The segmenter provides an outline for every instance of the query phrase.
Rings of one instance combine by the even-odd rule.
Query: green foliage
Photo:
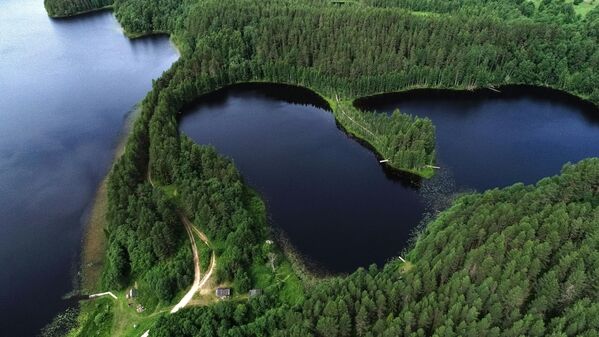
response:
[[[221,243],[218,247],[219,262],[217,266],[217,278],[222,281],[234,279],[236,285],[241,287],[241,292],[245,292],[250,286],[247,273],[254,260],[262,258],[260,244],[266,240],[266,222],[262,215],[252,213],[249,192],[242,183],[240,175],[231,162],[217,155],[216,151],[212,148],[196,146],[188,137],[181,137],[181,146],[179,152],[181,156],[176,175],[176,179],[181,195],[181,200],[185,209],[188,214],[193,214],[194,224],[204,229],[206,233],[213,241]]]
[[[435,138],[434,127],[429,118],[421,118],[403,114],[396,110],[389,116],[382,113],[360,111],[351,104],[339,102],[334,107],[335,116],[350,133],[367,142],[374,147],[384,159],[389,160],[389,164],[395,168],[415,173],[429,178],[434,173],[429,165],[434,165],[435,155]]]
[[[245,303],[231,301],[161,317],[151,334],[158,336],[515,336],[588,336],[597,335],[599,258],[597,248],[599,213],[599,159],[589,160],[564,168],[561,176],[542,180],[535,186],[518,185],[463,197],[428,226],[409,254],[411,269],[396,260],[381,268],[360,269],[346,278],[333,277],[304,289],[289,265],[282,263],[274,273],[265,268],[269,252],[263,242],[268,236],[263,206],[247,188],[232,163],[209,148],[197,146],[177,132],[177,114],[196,97],[226,85],[250,81],[269,81],[307,86],[330,98],[339,95],[343,103],[354,97],[417,87],[468,88],[524,83],[563,89],[599,104],[599,10],[595,8],[582,18],[563,0],[544,0],[537,6],[522,0],[447,1],[367,0],[340,5],[318,0],[196,0],[115,0],[115,13],[128,33],[170,32],[184,54],[157,82],[141,106],[141,114],[129,138],[124,155],[116,162],[108,180],[108,250],[103,282],[107,288],[121,289],[138,280],[141,301],[152,306],[169,302],[192,282],[191,252],[176,210],[179,206],[210,237],[219,260],[217,274],[219,281],[233,281],[240,291],[257,284],[273,284],[264,294]],[[430,121],[396,113],[391,116],[356,111],[349,103],[333,108],[343,127],[369,142],[396,166],[416,171],[434,162],[434,129]],[[104,5],[98,2],[46,0],[49,15],[64,15]],[[90,335],[110,324],[108,308],[85,322]],[[156,184],[175,189],[180,196],[169,195],[147,183],[150,176]],[[343,117],[342,111],[368,129],[372,135]]]
[[[331,97],[337,93],[345,97],[358,96],[400,90],[413,87],[435,87],[468,88],[521,83],[545,85],[570,91],[589,98],[595,89],[578,84],[577,78],[588,77],[593,83],[598,81],[596,68],[592,67],[592,56],[599,47],[581,20],[572,21],[575,25],[555,25],[555,13],[550,11],[537,18],[521,17],[507,21],[490,14],[473,15],[459,11],[452,15],[436,16],[415,15],[404,11],[386,8],[332,6],[307,4],[301,2],[236,0],[227,2],[203,1],[190,8],[182,35],[194,46],[198,61],[193,61],[196,74],[206,72],[214,78],[220,68],[230,80],[256,79],[305,85]],[[220,45],[212,44],[212,36],[219,41]]]
[[[114,317],[113,299],[103,298],[93,301],[81,303],[81,313],[78,319],[78,326],[73,328],[68,335],[64,334],[59,336],[110,336],[110,333]]]
[[[310,288],[301,304],[290,307],[285,304],[270,303],[268,307],[249,305],[249,313],[241,318],[234,316],[236,303],[222,303],[216,306],[189,310],[184,315],[169,317],[159,321],[156,328],[157,336],[232,336],[257,336],[528,336],[595,336],[598,332],[599,294],[596,280],[599,275],[599,187],[599,159],[590,159],[574,165],[566,165],[560,176],[544,179],[534,186],[515,185],[507,188],[464,196],[428,226],[408,255],[416,264],[408,271],[402,271],[403,263],[398,260],[387,263],[382,270],[373,265],[367,270],[361,269],[345,278],[337,277],[323,281]]]
[[[46,10],[50,16],[55,17],[62,17],[67,16],[102,8],[113,5],[114,0],[44,0],[44,3]]]
[[[68,332],[77,327],[78,323],[77,317],[79,313],[78,309],[70,308],[57,315],[52,321],[42,329],[40,333],[40,337],[61,337],[65,336]]]
[[[208,270],[211,262],[211,257],[213,253],[213,251],[210,247],[203,243],[201,243],[198,247],[198,252],[200,259],[200,270],[204,272]]]
[[[119,21],[125,27],[130,34],[137,35],[155,32],[166,32],[173,29],[183,13],[184,4],[191,1],[181,0],[157,0],[153,1],[141,0],[114,0],[116,4],[116,8],[115,13]]]
[[[140,290],[140,296],[144,302],[156,304],[160,301],[170,302],[180,288],[188,286],[192,278],[190,265],[193,260],[189,248],[183,244],[187,242],[178,216],[172,204],[160,190],[155,190],[147,183],[139,185],[135,192],[127,198],[126,208],[112,207],[116,209],[109,213],[109,243],[107,255],[107,265],[103,275],[103,283],[106,289],[121,289],[128,285],[131,279],[137,279],[141,281]],[[112,178],[118,172],[120,166],[116,165],[109,181],[109,185],[114,187],[117,183]],[[126,199],[120,197],[113,200]],[[115,202],[110,200],[111,205]]]

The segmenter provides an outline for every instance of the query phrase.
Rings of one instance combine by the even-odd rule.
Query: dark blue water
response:
[[[331,112],[317,106],[324,104],[309,91],[294,87],[265,85],[253,86],[249,85],[225,89],[202,99],[200,104],[181,119],[181,131],[199,143],[214,145],[220,153],[232,158],[247,182],[261,194],[265,200],[274,225],[284,229],[292,244],[309,260],[330,271],[337,272],[351,272],[358,266],[366,266],[374,262],[382,262],[400,252],[409,237],[411,229],[421,218],[423,207],[417,189],[404,182],[389,179],[373,153],[338,129]]]
[[[436,126],[438,164],[453,176],[458,186],[472,188],[480,191],[491,188],[507,186],[516,182],[533,183],[544,177],[558,174],[565,162],[576,162],[584,158],[599,156],[599,109],[564,93],[548,89],[516,86],[501,88],[501,93],[489,91],[463,92],[440,90],[416,90],[399,94],[390,94],[362,99],[357,102],[358,107],[391,113],[397,107],[402,112],[430,118]]]
[[[230,87],[201,98],[197,105],[187,110],[181,120],[181,131],[199,143],[214,145],[220,153],[232,158],[248,183],[265,197],[273,224],[283,229],[292,243],[307,259],[332,272],[349,272],[372,263],[381,264],[407,247],[413,230],[426,213],[441,205],[448,195],[467,190],[478,190],[509,185],[521,181],[533,183],[545,176],[557,174],[565,162],[599,155],[599,125],[596,108],[589,108],[579,101],[567,99],[561,94],[524,90],[502,95],[466,95],[453,92],[442,95],[438,93],[378,97],[360,101],[361,105],[387,112],[398,106],[404,111],[430,117],[436,125],[439,161],[443,168],[434,179],[414,184],[404,178],[386,174],[372,152],[339,130],[325,103],[307,89],[285,86],[253,84]]]
[[[87,211],[99,183],[108,170],[126,115],[151,87],[151,79],[156,78],[176,60],[177,55],[166,37],[130,41],[123,36],[118,25],[110,11],[74,19],[55,21],[47,17],[41,0],[1,0],[0,5],[0,305],[0,336],[33,336],[57,313],[68,305],[61,297],[73,289],[73,280],[78,268],[80,245]]]

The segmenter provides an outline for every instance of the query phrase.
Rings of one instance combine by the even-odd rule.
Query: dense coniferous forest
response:
[[[327,98],[338,121],[346,130],[371,144],[384,157],[391,160],[395,167],[427,176],[426,166],[434,164],[434,127],[429,120],[411,117],[397,112],[389,116],[356,110],[350,102],[357,97],[418,87],[468,89],[515,84],[549,85],[599,104],[599,8],[583,16],[575,14],[573,5],[562,0],[543,0],[538,4],[522,0],[453,1],[369,0],[342,3],[316,0],[222,0],[114,0],[114,12],[129,35],[168,31],[181,52],[181,58],[159,79],[141,105],[141,113],[128,140],[125,154],[117,161],[109,177],[108,247],[103,282],[105,288],[122,289],[137,281],[140,285],[140,301],[149,307],[172,302],[191,282],[191,254],[177,213],[181,211],[212,238],[219,261],[216,279],[229,282],[240,294],[261,281],[256,272],[275,252],[282,264],[285,259],[275,247],[272,252],[263,244],[270,236],[263,203],[247,186],[233,165],[212,149],[196,145],[177,131],[177,115],[198,96],[235,83],[261,80],[307,86]],[[408,263],[397,261],[356,271],[352,275],[311,282],[282,296],[279,286],[254,299],[229,301],[161,317],[151,333],[157,336],[514,336],[597,336],[598,286],[599,160],[593,159],[565,167],[561,176],[544,179],[535,186],[515,185],[505,189],[463,196],[425,228],[407,255]],[[100,8],[102,3],[46,0],[50,15],[81,11],[77,4]]]
[[[598,295],[599,253],[597,249],[599,228],[599,159],[593,159],[564,167],[562,175],[542,180],[535,186],[516,185],[504,189],[464,196],[429,225],[407,257],[412,263],[407,265],[398,260],[390,262],[380,269],[375,266],[359,270],[347,277],[329,279],[309,288],[302,304],[295,306],[277,305],[271,297],[247,302],[228,302],[209,307],[192,308],[181,315],[161,317],[154,331],[157,336],[298,336],[596,336],[599,331],[599,301]]]
[[[110,6],[113,4],[114,0],[45,0],[44,4],[47,11],[50,16],[59,17],[71,15]]]
[[[351,104],[343,102],[336,102],[333,109],[337,119],[349,133],[355,135],[358,139],[362,139],[373,146],[384,160],[388,160],[395,167],[401,167],[406,171],[416,173],[428,178],[434,174],[432,167],[435,159],[435,143],[434,126],[429,118],[420,118],[404,114],[396,109],[389,117],[385,114],[376,112],[360,111]]]

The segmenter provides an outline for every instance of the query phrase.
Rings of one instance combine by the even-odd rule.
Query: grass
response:
[[[304,296],[303,288],[303,284],[300,279],[295,273],[291,264],[288,260],[284,260],[276,266],[274,273],[271,268],[271,267],[265,264],[256,264],[252,266],[251,271],[252,280],[256,288],[262,289],[265,292],[277,292],[280,300],[291,305],[300,303]]]
[[[576,5],[572,5],[574,6],[575,13],[580,15],[584,17],[585,16],[592,10],[599,5],[599,0],[583,0],[580,4]],[[536,7],[538,8],[542,0],[532,0]],[[564,2],[568,3],[572,3],[575,1],[573,0],[567,0]]]
[[[136,302],[132,301],[133,305],[129,306],[129,302],[125,297],[125,292],[120,292],[117,296],[118,300],[113,300],[114,319],[111,331],[111,336],[120,336],[125,337],[134,336],[138,337],[145,331],[152,327],[156,320],[162,315],[168,312],[168,307],[163,305],[159,305],[151,312],[136,313]]]
[[[406,262],[403,262],[401,269],[402,272],[408,272],[414,268],[414,264],[413,263],[409,261],[404,261]]]
[[[272,250],[277,256],[278,261],[275,264],[275,273],[270,266],[264,263],[254,263],[250,269],[250,276],[253,283],[253,287],[267,291],[278,291],[279,300],[291,304],[299,303],[303,297],[303,283],[296,273],[290,260],[281,252],[276,248]],[[267,212],[265,204],[256,191],[249,188],[247,190],[245,201],[247,207],[254,220],[267,226]]]
[[[133,300],[131,306],[125,296],[125,291],[114,294],[119,298],[115,300],[111,297],[106,297],[82,302],[79,317],[79,326],[68,334],[67,337],[85,337],[89,336],[106,337],[118,336],[123,337],[139,337],[142,333],[151,328],[159,317],[168,312],[168,308],[164,306],[157,307],[154,311],[150,312],[137,313],[136,308],[137,303]]]
[[[583,2],[577,5],[574,5],[575,12],[580,15],[585,16],[592,10],[599,5],[599,0],[584,0]]]

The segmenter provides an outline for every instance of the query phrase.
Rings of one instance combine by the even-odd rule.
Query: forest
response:
[[[422,167],[434,164],[434,127],[430,121],[396,112],[389,116],[355,109],[350,102],[361,96],[419,88],[471,89],[516,84],[547,86],[562,90],[599,104],[599,8],[583,16],[575,13],[573,5],[562,0],[544,0],[537,4],[523,0],[451,1],[369,0],[341,3],[317,0],[225,0],[114,0],[114,14],[129,35],[168,31],[181,53],[181,58],[157,80],[141,105],[141,113],[129,138],[124,155],[116,162],[109,176],[108,247],[102,285],[119,290],[139,281],[141,301],[149,307],[170,303],[191,283],[191,254],[175,210],[181,210],[215,241],[219,263],[217,277],[243,292],[258,282],[256,267],[264,265],[269,255],[262,243],[271,236],[262,202],[246,185],[232,163],[209,148],[196,145],[178,132],[177,120],[179,112],[201,95],[232,84],[252,81],[284,83],[308,87],[327,99],[339,123],[350,133],[364,140],[398,168],[426,176],[431,174]],[[427,226],[407,254],[408,264],[398,261],[358,270],[348,276],[309,282],[292,296],[280,296],[280,287],[248,301],[232,301],[180,311],[177,315],[161,316],[152,331],[158,336],[512,336],[593,336],[598,333],[597,224],[599,220],[599,160],[593,159],[565,166],[561,175],[543,180],[533,187],[520,185],[463,196]],[[87,1],[46,0],[49,15],[73,13],[106,5]],[[164,192],[175,189],[178,198]],[[149,176],[159,188],[149,185]]]
[[[247,302],[224,302],[213,306],[192,308],[179,315],[161,317],[153,331],[160,337],[223,336],[328,336],[596,336],[599,331],[599,310],[597,278],[599,274],[598,228],[599,214],[599,158],[564,166],[561,175],[545,179],[533,186],[517,184],[507,188],[463,196],[427,226],[406,258],[412,263],[406,264],[397,259],[379,268],[374,264],[367,269],[361,268],[347,277],[333,277],[308,288],[302,305],[289,306],[267,297]]]
[[[346,130],[351,134],[373,146],[382,158],[390,163],[390,167],[400,168],[404,171],[414,173],[423,177],[431,177],[434,173],[433,165],[435,161],[435,135],[434,126],[431,120],[427,118],[421,118],[405,114],[396,109],[390,116],[382,113],[357,110],[352,104],[345,102],[335,102],[333,106],[333,111],[337,119]]]
[[[114,0],[44,0],[44,3],[46,10],[50,16],[55,17],[63,17],[94,10],[110,6],[113,4]]]

